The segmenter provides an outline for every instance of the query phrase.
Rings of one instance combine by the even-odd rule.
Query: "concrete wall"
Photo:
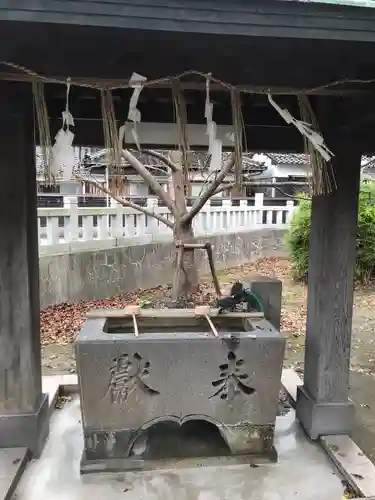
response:
[[[154,243],[138,244],[126,244],[112,248],[51,255],[44,254],[40,258],[40,292],[42,308],[66,301],[86,299],[101,299],[122,293],[134,291],[141,288],[148,288],[171,283],[173,275],[173,264],[175,249],[171,241]],[[284,229],[261,229],[248,232],[220,234],[199,238],[198,241],[211,243],[214,247],[215,261],[218,269],[255,260],[262,257],[284,255]],[[197,254],[200,271],[208,272],[207,256],[200,250]]]

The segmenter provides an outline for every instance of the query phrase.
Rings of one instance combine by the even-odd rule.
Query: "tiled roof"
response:
[[[373,156],[364,156],[362,159],[362,167],[364,172],[369,172],[373,173],[375,169],[375,157]]]
[[[87,155],[87,164],[92,167],[94,165],[101,166],[106,164],[106,149],[99,149],[88,154]],[[244,170],[248,172],[262,172],[266,168],[259,162],[252,160],[253,155],[244,153],[243,158]],[[143,164],[145,165],[157,167],[165,167],[164,163],[146,154],[133,151],[134,156]],[[192,168],[201,169],[206,165],[208,157],[207,152],[192,152],[191,159]],[[37,176],[42,176],[43,174],[42,156],[40,147],[36,147],[36,164]],[[74,152],[76,160],[76,168],[72,170],[76,172],[83,170],[84,166],[80,160],[83,156],[80,152],[78,147],[74,147]],[[223,164],[229,157],[231,153],[225,152],[222,156]],[[161,153],[167,155],[169,151],[165,150],[157,150]],[[122,160],[125,167],[126,166],[126,162]],[[61,176],[62,178],[62,172],[60,172]]]
[[[282,164],[285,165],[304,165],[308,164],[308,155],[301,153],[292,153],[288,154],[282,153],[265,153],[275,166]],[[73,147],[76,160],[76,166],[75,171],[81,170],[80,158],[84,156],[82,152],[87,154],[90,159],[88,163],[101,165],[105,164],[105,159],[106,149]],[[261,163],[253,160],[254,153],[245,153],[243,159],[245,170],[250,171],[260,171],[265,170]],[[207,153],[203,152],[192,152],[192,168],[203,168],[207,160]],[[145,165],[154,166],[162,166],[163,163],[148,155],[135,152],[136,157]],[[373,173],[375,169],[375,156],[364,156],[362,159],[362,165],[364,172],[369,172]],[[40,147],[36,147],[36,164],[37,176],[42,176],[43,174],[41,151]],[[230,154],[226,151],[223,155],[223,162],[227,160]],[[161,153],[167,154],[167,150],[160,150]]]
[[[191,167],[200,169],[204,167],[208,158],[208,154],[205,152],[199,152],[195,151],[190,154]],[[158,160],[151,156],[137,151],[131,151],[134,155],[142,164],[152,166],[164,166],[163,162]],[[252,160],[252,154],[243,154],[243,161],[245,169],[250,169],[254,168],[258,170],[261,166],[259,162]],[[90,156],[92,163],[105,164],[106,149],[103,149]],[[231,153],[225,152],[222,156],[222,161],[225,162],[229,157]],[[162,155],[168,156],[168,150],[158,150]]]
[[[42,154],[41,149],[38,145],[36,148],[36,171],[37,177],[40,177],[44,175],[44,170]],[[72,169],[78,172],[79,164],[79,148],[75,147],[74,149],[74,153],[76,162],[76,169]],[[59,178],[63,178],[62,172],[61,170],[59,173]]]
[[[282,164],[293,165],[304,165],[308,164],[309,159],[308,155],[301,153],[292,153],[288,154],[278,153],[265,153],[271,160],[274,165]]]
[[[302,153],[287,154],[277,153],[265,153],[271,160],[274,165],[280,164],[295,165],[307,165],[309,161],[309,156]],[[375,169],[375,156],[362,156],[362,167],[366,170],[371,169]]]

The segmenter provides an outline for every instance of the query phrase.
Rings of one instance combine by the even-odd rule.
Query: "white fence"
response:
[[[38,217],[39,241],[41,249],[54,245],[63,246],[67,245],[76,247],[75,242],[79,247],[100,246],[125,238],[140,238],[152,241],[172,236],[172,230],[157,220],[132,209],[126,208],[120,204],[112,201],[110,208],[86,208],[79,207],[77,197],[64,197],[64,208],[38,208]],[[256,194],[255,199],[250,200],[246,199],[234,200],[226,199],[211,201],[205,205],[194,221],[194,231],[197,236],[227,232],[235,232],[265,227],[288,227],[295,206],[293,201],[285,201],[283,206],[265,206],[263,194]],[[146,204],[147,208],[173,221],[173,217],[165,207],[158,207],[158,198],[148,198]],[[222,205],[217,206],[218,202]]]

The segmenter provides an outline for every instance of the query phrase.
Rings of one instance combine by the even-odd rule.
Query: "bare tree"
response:
[[[151,150],[142,150],[143,154],[149,155],[161,161],[167,168],[171,182],[172,196],[165,191],[149,168],[144,165],[128,150],[122,150],[122,156],[125,160],[143,180],[157,197],[161,200],[171,213],[173,217],[173,222],[146,207],[141,206],[124,197],[116,195],[100,183],[93,177],[76,176],[81,180],[89,183],[124,206],[134,209],[146,215],[154,218],[172,229],[175,243],[184,245],[194,242],[193,223],[194,218],[213,195],[233,168],[235,160],[233,154],[221,169],[210,181],[206,182],[200,197],[196,199],[189,211],[185,193],[186,178],[181,161],[181,154],[177,151],[171,151],[168,157],[159,152]],[[199,279],[194,252],[183,252],[184,257],[180,263],[177,262],[177,251],[175,264],[181,265],[180,281],[175,291],[175,299],[182,296],[186,296],[198,290]]]
[[[166,168],[171,180],[172,196],[164,190],[153,173],[128,150],[122,150],[122,156],[125,160],[143,180],[157,197],[164,203],[173,216],[173,222],[162,216],[121,196],[116,195],[92,178],[79,178],[90,183],[125,207],[131,208],[156,219],[172,229],[176,246],[194,243],[193,221],[196,216],[211,197],[224,190],[230,190],[236,187],[235,183],[226,181],[227,175],[232,173],[235,163],[235,154],[233,153],[226,162],[222,164],[221,169],[214,174],[208,176],[200,195],[188,211],[186,196],[186,177],[182,162],[182,154],[177,151],[170,151],[168,157],[156,151],[144,149],[142,153],[153,157],[161,161]],[[193,250],[182,254],[183,258],[179,259],[176,251],[176,273],[179,277],[177,285],[174,289],[173,299],[186,296],[198,290],[199,281],[197,267]],[[244,185],[251,185],[251,182],[244,182]],[[178,272],[180,267],[182,272]]]

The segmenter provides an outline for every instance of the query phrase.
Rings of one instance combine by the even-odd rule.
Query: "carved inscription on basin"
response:
[[[244,364],[244,359],[238,358],[234,352],[229,351],[227,358],[227,362],[219,366],[220,373],[220,377],[212,382],[212,386],[217,389],[210,397],[210,399],[218,396],[223,400],[227,400],[232,403],[237,393],[241,393],[249,396],[255,392],[255,389],[246,384],[249,378],[248,374],[242,371],[242,367]]]
[[[151,396],[159,395],[160,392],[152,387],[147,380],[150,374],[150,362],[143,359],[140,354],[137,352],[130,356],[126,353],[114,358],[109,370],[110,374],[107,393],[109,395],[111,403],[121,404],[127,402],[129,397],[134,391],[139,390]]]
[[[253,321],[249,328],[237,326],[232,334],[225,325],[218,339],[207,331],[198,331],[191,319],[185,330],[180,323],[173,330],[173,324],[167,325],[166,331],[157,331],[158,324],[149,323],[149,330],[136,337],[129,327],[126,333],[121,333],[121,323],[117,324],[112,334],[104,319],[88,319],[76,341],[77,370],[80,382],[82,418],[85,439],[84,464],[128,458],[134,442],[143,430],[157,422],[172,421],[180,425],[192,419],[200,419],[215,424],[233,453],[257,453],[268,452],[272,446],[273,430],[278,408],[278,398],[284,350],[284,338],[264,319]]]

